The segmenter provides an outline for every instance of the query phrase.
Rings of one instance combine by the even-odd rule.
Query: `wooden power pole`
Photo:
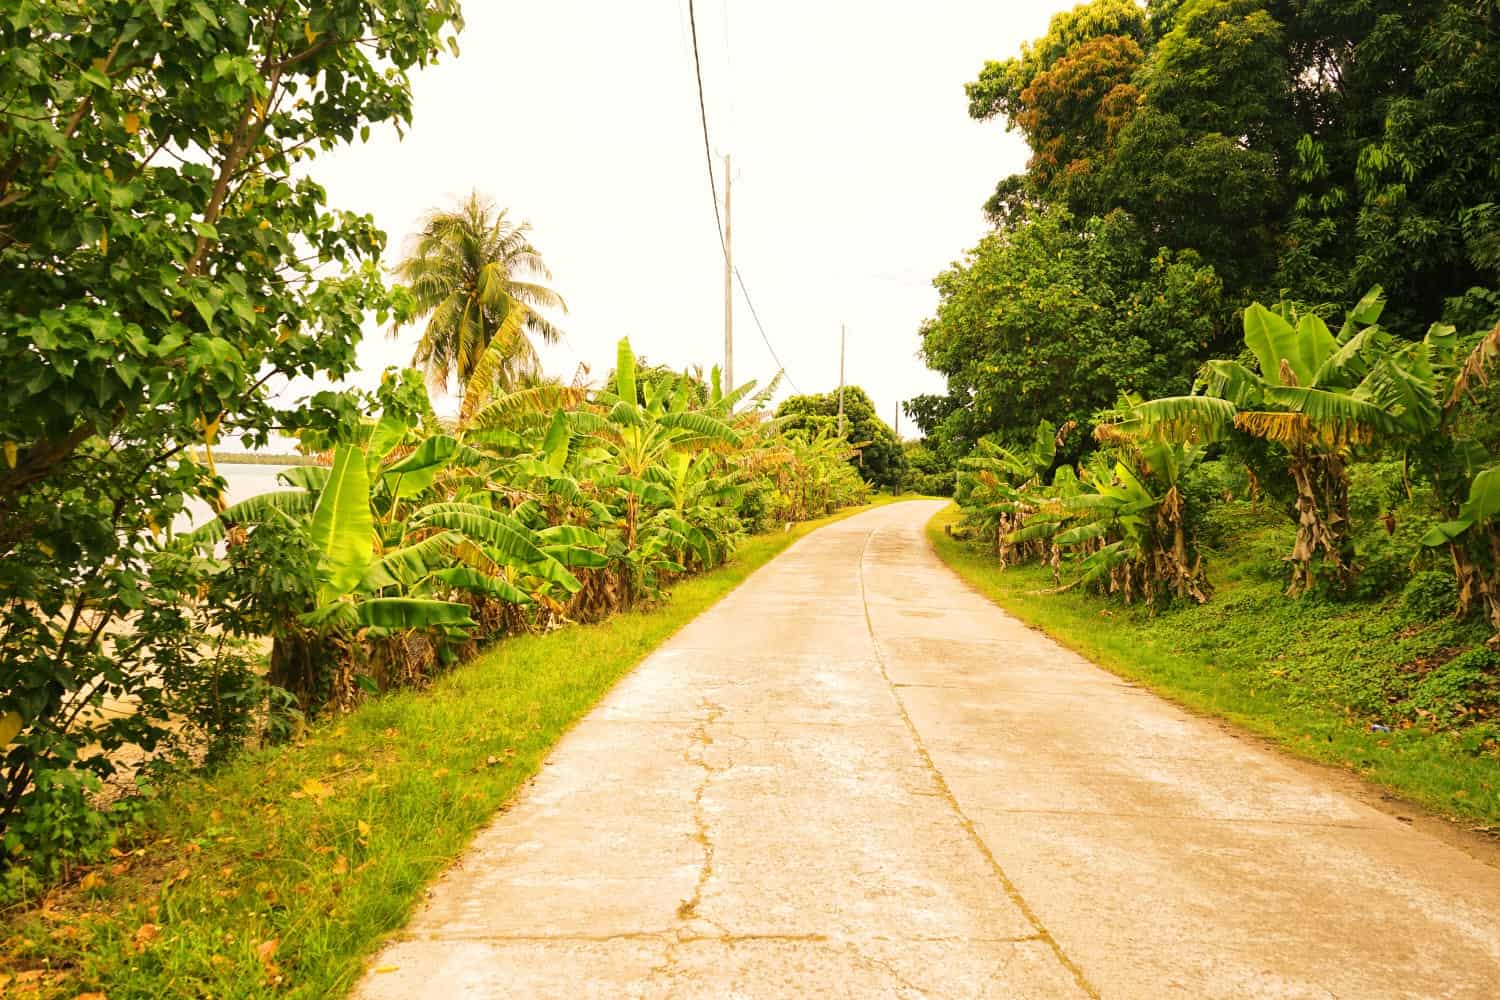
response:
[[[845,327],[841,322],[840,339],[840,368],[838,402],[838,432],[841,437],[845,432],[844,403],[845,363]]]
[[[725,169],[724,230],[724,357],[723,390],[727,395],[735,386],[733,375],[733,276],[731,230],[731,198],[730,194],[731,178],[730,156],[726,153],[724,157]]]

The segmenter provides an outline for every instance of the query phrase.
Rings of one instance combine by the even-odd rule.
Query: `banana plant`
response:
[[[687,572],[679,558],[692,547],[692,541],[675,527],[671,517],[654,516],[672,506],[670,462],[679,454],[699,454],[740,447],[743,436],[722,417],[692,407],[692,394],[685,380],[673,387],[661,382],[636,386],[635,359],[627,338],[618,342],[615,378],[618,394],[599,393],[597,398],[605,411],[574,422],[586,437],[586,449],[601,474],[597,481],[611,496],[610,505],[620,510],[622,534],[620,556],[626,568],[626,599],[655,591],[666,575]]]
[[[1002,568],[1021,557],[1040,554],[1052,530],[1062,521],[1055,510],[1045,511],[1045,476],[1052,467],[1060,441],[1072,426],[1066,427],[1061,434],[1050,421],[1039,421],[1029,446],[1023,450],[1006,448],[989,437],[980,439],[970,456],[961,461],[955,496],[969,523],[994,539],[995,554]]]
[[[1477,605],[1483,608],[1492,627],[1500,632],[1500,466],[1493,466],[1480,472],[1473,478],[1467,498],[1459,509],[1458,518],[1435,525],[1422,539],[1423,545],[1447,547],[1452,555],[1460,589],[1460,614]]]
[[[1205,365],[1200,394],[1156,399],[1134,406],[1122,432],[1138,432],[1185,444],[1202,444],[1221,439],[1234,430],[1281,447],[1295,491],[1296,536],[1287,561],[1291,566],[1290,595],[1311,589],[1320,568],[1329,571],[1339,587],[1347,587],[1355,576],[1349,507],[1347,466],[1356,447],[1398,442],[1415,433],[1438,411],[1432,376],[1452,355],[1453,328],[1435,324],[1420,344],[1401,343],[1377,325],[1385,303],[1377,285],[1350,310],[1336,336],[1319,316],[1283,304],[1273,310],[1254,302],[1243,312],[1244,342],[1255,366],[1219,359]]]
[[[1433,482],[1438,501],[1453,517],[1432,527],[1422,539],[1424,546],[1447,548],[1458,585],[1458,613],[1461,617],[1480,607],[1494,628],[1500,632],[1500,466],[1473,434],[1472,422],[1458,419],[1463,404],[1489,386],[1489,368],[1500,356],[1500,322],[1492,330],[1480,335],[1461,363],[1452,368],[1451,378],[1440,384],[1441,410],[1429,433],[1415,443],[1408,454]]]

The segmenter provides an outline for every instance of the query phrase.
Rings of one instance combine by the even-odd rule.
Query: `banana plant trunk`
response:
[[[1286,559],[1292,564],[1292,579],[1287,591],[1289,596],[1297,596],[1307,592],[1315,582],[1315,562],[1320,558],[1331,569],[1338,587],[1342,590],[1352,584],[1355,574],[1349,539],[1348,481],[1343,460],[1334,454],[1314,455],[1299,447],[1293,454],[1289,470],[1296,488],[1297,531],[1292,552]]]

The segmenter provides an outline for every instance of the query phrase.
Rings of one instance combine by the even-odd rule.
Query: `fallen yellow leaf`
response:
[[[308,778],[302,782],[300,788],[303,793],[316,798],[320,801],[332,795],[333,792],[331,788],[316,778]]]
[[[149,944],[159,936],[159,929],[153,924],[148,923],[140,925],[133,938],[134,945],[137,952],[143,952]]]

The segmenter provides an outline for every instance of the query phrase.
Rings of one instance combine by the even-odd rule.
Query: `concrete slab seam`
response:
[[[966,814],[928,750],[889,674],[886,659],[870,613],[866,582],[865,563],[871,541],[881,528],[877,527],[867,532],[859,557],[858,570],[861,598],[864,606],[866,623],[879,668],[915,745],[918,755],[934,783],[965,831],[987,862],[1009,898],[1035,930],[1039,939],[1045,942],[1061,965],[1068,970],[1080,988],[1093,1000],[1100,1000],[1101,994],[1089,981],[1080,966],[1069,957],[1045,926],[1000,864],[998,859],[980,834],[972,819]]]

